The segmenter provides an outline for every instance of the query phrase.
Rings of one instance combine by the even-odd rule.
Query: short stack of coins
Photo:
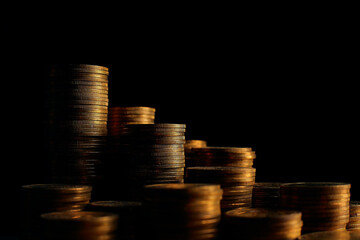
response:
[[[46,101],[45,128],[46,141],[48,152],[49,166],[51,174],[50,178],[53,183],[84,184],[91,184],[96,181],[97,173],[97,165],[104,159],[104,149],[106,145],[108,109],[108,78],[109,72],[108,68],[101,66],[81,64],[60,64],[51,66],[45,88]]]
[[[280,189],[281,183],[275,182],[256,182],[253,188],[252,197],[252,207],[257,208],[268,208],[275,209],[279,207],[280,199]]]
[[[89,204],[86,209],[89,211],[103,212],[107,212],[117,214],[119,217],[118,221],[117,234],[116,234],[118,239],[127,240],[131,240],[138,239],[139,231],[141,231],[142,223],[141,221],[143,212],[143,206],[142,202],[113,201],[94,201]]]
[[[186,182],[191,183],[203,183],[220,184],[223,191],[223,198],[221,202],[221,208],[223,212],[232,209],[242,207],[251,207],[252,197],[252,191],[255,180],[256,170],[255,168],[229,167],[187,167]]]
[[[350,201],[350,217],[349,222],[346,227],[348,231],[360,231],[360,201]]]
[[[252,168],[254,160],[256,156],[254,151],[252,151],[252,148],[230,147],[217,147],[210,146],[202,148],[192,148],[191,158],[192,157],[190,166],[210,166],[233,167],[247,167]]]
[[[101,195],[107,199],[119,199],[111,188],[107,190],[107,186],[111,186],[115,183],[126,183],[127,179],[125,177],[129,168],[128,161],[125,161],[124,151],[126,151],[126,146],[123,145],[124,141],[123,136],[125,133],[126,126],[130,124],[154,124],[155,118],[155,108],[140,106],[115,106],[109,107],[108,124],[108,139],[107,158],[101,166],[100,172],[103,177],[101,185],[102,193]]]
[[[338,230],[340,231],[327,231],[319,232],[304,234],[301,238],[301,240],[359,240],[360,238],[360,232],[352,232],[344,231]]]
[[[225,212],[224,215],[223,228],[221,233],[222,239],[226,240],[235,239],[268,240],[297,240],[301,235],[302,224],[301,216],[301,212],[288,210],[281,210],[257,208],[238,208]]]
[[[160,183],[184,183],[184,177],[185,157],[184,150],[186,124],[164,123],[158,123],[156,124],[137,124],[127,125],[124,131],[124,141],[125,157],[122,161],[127,162],[128,170],[123,176],[127,179],[126,184],[128,188],[127,192],[131,193],[131,197],[126,200],[137,200],[141,199],[141,192],[144,185]]]
[[[44,231],[43,235],[44,239],[59,240],[105,240],[116,240],[116,234],[118,223],[118,215],[111,213],[99,212],[84,211],[80,212],[54,212],[42,214],[41,216],[43,223]]]
[[[41,226],[41,220],[40,215],[44,213],[59,211],[82,211],[90,201],[92,188],[91,186],[52,184],[33,184],[31,185],[26,185],[22,186],[22,192],[23,202],[22,206],[23,210],[22,233],[25,239],[39,239],[39,233]]]
[[[191,140],[187,139],[185,144],[184,147],[185,151],[186,167],[191,166],[192,162],[192,158],[191,153],[193,148],[203,148],[207,147],[207,141],[203,140]]]
[[[303,233],[307,233],[321,231],[328,231],[346,229],[346,226],[349,221],[350,184],[346,183],[326,182],[301,182],[297,183],[291,183],[283,184],[280,188],[280,204],[281,208],[297,210],[301,211],[304,224],[303,229]]]
[[[143,240],[150,235],[152,239],[163,240],[199,240],[197,239],[207,240],[216,239],[218,235],[218,226],[221,216],[220,202],[222,194],[221,185],[199,184],[157,184],[145,186],[144,213],[145,223],[143,233],[145,234]]]

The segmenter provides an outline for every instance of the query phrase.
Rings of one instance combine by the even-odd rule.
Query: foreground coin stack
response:
[[[218,226],[221,216],[220,202],[222,194],[222,191],[219,185],[199,184],[157,184],[145,186],[145,197],[144,201],[145,215],[144,215],[147,228],[143,230],[144,236],[142,239],[147,239],[150,235],[152,239],[165,240],[206,240],[215,239],[218,235]]]
[[[126,161],[127,171],[124,175],[127,185],[121,191],[130,193],[131,197],[126,197],[125,200],[138,200],[142,198],[141,196],[144,185],[160,183],[184,183],[184,178],[185,156],[184,152],[185,136],[185,124],[161,123],[156,124],[138,124],[126,125],[124,132],[124,144],[123,149],[126,149],[124,161]]]
[[[306,234],[301,237],[301,240],[359,240],[360,238],[360,232],[356,232],[340,231],[326,231],[322,232],[319,232]]]
[[[281,208],[298,210],[302,212],[304,225],[303,228],[303,233],[307,233],[321,231],[327,231],[345,229],[349,219],[350,186],[350,184],[345,183],[323,182],[308,182],[304,183],[293,183],[283,184],[280,188],[280,204]]]
[[[86,209],[89,211],[103,212],[107,212],[116,214],[119,216],[117,229],[116,233],[117,239],[127,240],[134,239],[138,239],[139,231],[141,231],[142,224],[141,222],[142,216],[143,206],[142,202],[136,202],[114,201],[94,201],[89,204]]]
[[[154,124],[155,118],[155,108],[140,106],[124,107],[117,106],[115,107],[109,107],[108,126],[108,140],[106,161],[102,164],[99,170],[103,178],[100,184],[103,198],[104,196],[108,199],[120,199],[121,197],[117,196],[118,194],[111,189],[107,187],[112,185],[116,182],[119,187],[122,188],[119,184],[127,184],[127,178],[125,177],[129,168],[129,162],[125,160],[126,158],[125,152],[127,147],[124,143],[124,137],[126,126],[130,124]],[[121,167],[119,168],[119,163],[121,163]]]
[[[223,229],[221,235],[224,240],[231,239],[261,240],[293,240],[298,239],[301,235],[302,222],[301,217],[301,212],[296,211],[255,208],[238,208],[225,212],[224,217]]]
[[[97,174],[97,165],[104,159],[104,148],[106,145],[108,109],[108,68],[100,66],[80,64],[59,64],[51,67],[49,75],[45,85],[45,96],[46,100],[45,113],[45,144],[47,144],[49,163],[50,161],[51,176],[49,176],[54,183],[84,184],[91,184],[96,180]]]
[[[210,166],[233,167],[245,167],[252,168],[254,160],[256,156],[254,151],[250,148],[230,147],[213,147],[207,146],[209,147],[197,148],[193,148],[191,152],[191,160],[188,166]]]
[[[253,185],[255,184],[255,179],[256,169],[247,167],[248,168],[234,167],[188,167],[186,175],[186,183],[205,183],[220,184],[223,191],[223,198],[221,202],[221,208],[223,212],[232,209],[240,207],[251,207]]]
[[[350,219],[348,224],[347,225],[347,230],[350,231],[360,231],[360,201],[350,201]]]
[[[23,239],[38,239],[41,231],[41,220],[40,215],[44,213],[59,211],[82,211],[90,201],[92,188],[89,186],[63,185],[59,184],[34,184],[32,185],[26,185],[22,186],[23,211],[22,212],[23,216],[22,227],[23,229],[22,233],[24,234]]]
[[[100,212],[83,211],[81,212],[54,212],[42,214],[41,217],[43,221],[44,231],[44,239],[59,240],[105,240],[116,240],[116,232],[118,224],[118,215],[110,213]]]
[[[268,208],[275,209],[279,207],[280,193],[280,189],[281,183],[273,182],[256,182],[253,188],[252,197],[252,207],[259,208]]]

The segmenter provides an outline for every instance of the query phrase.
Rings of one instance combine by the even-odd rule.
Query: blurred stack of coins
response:
[[[207,141],[203,140],[188,140],[187,138],[185,145],[184,144],[185,156],[185,163],[186,167],[191,166],[192,162],[192,155],[191,155],[193,147],[194,148],[203,148],[207,147]]]
[[[51,181],[55,183],[82,184],[87,184],[91,185],[96,179],[97,173],[97,165],[104,159],[104,149],[106,145],[108,109],[108,78],[109,72],[107,67],[82,64],[60,64],[51,66],[45,89],[46,102],[45,111],[45,143],[47,144],[49,164],[51,175]]]
[[[137,202],[115,201],[94,201],[89,204],[86,209],[89,211],[103,212],[107,212],[117,214],[119,217],[118,221],[117,234],[116,234],[118,239],[126,240],[130,240],[139,239],[138,236],[139,236],[138,232],[141,231],[141,223],[143,207],[142,202]]]
[[[256,156],[254,151],[252,151],[252,148],[228,147],[213,147],[209,146],[202,148],[193,148],[191,152],[191,160],[188,166],[210,166],[233,167],[247,167],[252,168],[254,160]]]
[[[350,201],[350,218],[349,222],[346,227],[348,231],[360,231],[360,201]]]
[[[98,212],[83,211],[81,212],[54,212],[42,214],[41,217],[43,221],[44,231],[44,239],[59,240],[105,240],[116,240],[116,232],[118,224],[118,215],[110,213]]]
[[[152,239],[163,240],[196,240],[200,239],[205,240],[215,239],[218,235],[218,226],[221,216],[220,202],[222,194],[222,191],[219,185],[199,184],[157,184],[145,186],[144,215],[147,228],[142,232],[146,235],[141,239],[147,239],[150,235]]]
[[[100,171],[103,178],[100,184],[101,188],[101,193],[102,199],[115,199],[119,200],[123,198],[111,189],[106,186],[111,186],[116,182],[118,187],[122,188],[119,184],[127,184],[127,177],[126,179],[127,172],[130,167],[125,155],[126,148],[123,137],[126,126],[130,124],[154,124],[155,118],[155,108],[140,106],[124,107],[126,106],[117,106],[113,107],[109,107],[108,124],[108,140],[107,157],[101,166]]]
[[[252,197],[252,206],[256,208],[269,208],[274,209],[279,207],[280,199],[280,189],[281,183],[275,182],[256,182],[253,188]]]
[[[288,210],[263,209],[261,208],[238,208],[225,212],[224,217],[223,229],[221,235],[224,240],[231,239],[271,240],[298,240],[301,235],[302,222],[301,217],[301,212]]]
[[[360,238],[360,233],[358,232],[338,231],[323,231],[325,232],[320,232],[310,233],[306,234],[301,237],[301,240],[359,240]]]
[[[246,167],[188,167],[187,169],[186,182],[191,183],[205,183],[220,184],[223,191],[223,198],[221,202],[221,208],[223,212],[232,209],[240,207],[251,207],[253,185],[255,184],[255,180],[256,168]]]
[[[350,186],[351,185],[346,183],[324,182],[302,182],[298,183],[293,183],[283,184],[280,188],[280,204],[281,208],[298,210],[302,212],[304,225],[303,228],[303,233],[307,233],[321,231],[327,231],[345,229],[349,219]]]
[[[124,136],[123,149],[126,149],[125,158],[121,160],[126,162],[127,170],[124,176],[127,180],[126,185],[122,190],[123,193],[127,192],[131,195],[124,200],[142,200],[141,194],[144,185],[160,183],[184,183],[184,177],[185,157],[184,150],[186,124],[160,123],[157,124],[137,124],[127,125],[124,129]]]
[[[23,216],[22,223],[22,233],[25,239],[39,239],[39,234],[41,226],[41,220],[40,215],[44,213],[59,211],[80,211],[84,209],[86,205],[90,202],[92,187],[90,186],[64,185],[60,184],[34,184],[30,185],[26,185],[22,186],[22,197],[23,201],[22,206],[22,212]]]

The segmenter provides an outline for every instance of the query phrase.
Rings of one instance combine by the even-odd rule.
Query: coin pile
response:
[[[232,167],[253,167],[253,162],[256,156],[254,151],[250,148],[230,147],[214,147],[208,146],[210,147],[196,148],[192,148],[191,158],[192,156],[191,162],[189,166],[211,166]]]
[[[251,207],[253,185],[255,184],[255,179],[256,169],[248,167],[247,168],[243,167],[188,167],[186,175],[186,182],[191,183],[205,183],[220,184],[223,191],[223,198],[221,202],[221,207],[222,211],[226,211],[232,209],[240,207]]]
[[[218,235],[218,226],[221,216],[220,202],[222,194],[221,185],[199,184],[157,184],[145,186],[144,215],[147,227],[143,232],[145,235],[143,239],[147,236],[151,236],[153,239],[166,240],[196,240],[200,239],[205,240],[215,239]]]
[[[137,124],[127,125],[124,129],[124,145],[123,149],[126,149],[125,157],[122,161],[126,161],[127,170],[125,178],[127,179],[127,192],[131,193],[131,197],[124,200],[140,200],[142,190],[144,185],[160,183],[184,183],[184,177],[185,157],[184,150],[186,124],[162,123],[156,124]]]
[[[142,206],[142,202],[137,202],[115,201],[94,201],[89,204],[86,209],[89,211],[103,212],[107,212],[116,214],[119,216],[118,223],[117,232],[116,234],[118,238],[124,240],[137,239],[138,231],[141,231],[141,225],[142,213],[143,209]]]
[[[108,68],[101,66],[81,64],[59,64],[51,67],[45,86],[46,103],[45,110],[45,131],[49,162],[50,160],[51,176],[52,182],[74,184],[90,184],[95,181],[97,173],[95,168],[102,160],[104,156],[104,147],[106,146],[108,107]]]
[[[303,233],[307,233],[319,231],[327,231],[345,229],[349,219],[350,186],[351,185],[346,183],[326,182],[301,182],[297,183],[293,183],[283,184],[280,188],[280,204],[281,208],[298,210],[302,212],[304,225],[303,228]]]
[[[347,230],[350,231],[360,231],[360,201],[350,201],[350,219],[348,224],[347,225]]]
[[[285,240],[283,239],[293,240],[298,239],[301,235],[302,222],[301,217],[301,212],[288,210],[281,210],[257,208],[238,208],[225,212],[224,217],[223,229],[221,233],[224,239],[232,239],[271,240]]]
[[[186,140],[184,147],[185,155],[185,175],[186,173],[186,168],[192,165],[192,155],[191,155],[193,147],[194,148],[203,148],[207,146],[207,141],[203,140]]]
[[[31,185],[26,185],[22,186],[22,197],[23,201],[22,208],[23,217],[22,226],[24,239],[39,239],[39,234],[41,226],[41,220],[40,215],[44,213],[59,211],[82,211],[91,199],[92,186],[65,185],[59,184],[33,184]]]
[[[280,190],[281,183],[275,182],[256,182],[253,188],[252,197],[252,206],[256,208],[272,208],[270,209],[279,208]]]
[[[115,240],[117,227],[118,215],[111,213],[99,212],[84,211],[80,212],[54,212],[42,214],[41,217],[43,219],[44,233],[44,239],[59,240],[105,240]]]
[[[302,240],[359,240],[360,238],[360,233],[358,232],[338,231],[325,231],[323,232],[309,233],[302,236],[301,239]]]

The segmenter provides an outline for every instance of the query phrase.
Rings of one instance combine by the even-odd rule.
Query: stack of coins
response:
[[[279,207],[280,193],[280,189],[281,183],[275,182],[256,182],[253,188],[252,197],[252,206],[256,208],[269,208],[273,209]]]
[[[250,148],[230,147],[212,147],[208,147],[200,148],[192,148],[191,158],[192,156],[191,163],[187,166],[211,166],[232,167],[253,167],[253,162],[256,156],[254,151]]]
[[[298,183],[293,183],[283,184],[280,188],[280,204],[281,208],[298,210],[302,212],[304,224],[303,229],[303,233],[307,233],[319,231],[327,231],[345,229],[349,219],[350,186],[351,185],[346,183],[324,182],[302,182]]]
[[[360,233],[358,232],[337,231],[336,231],[326,231],[322,232],[319,232],[306,234],[301,237],[301,240],[359,240],[360,238]]]
[[[205,240],[216,239],[218,232],[218,226],[221,216],[220,202],[222,194],[222,191],[219,185],[201,184],[157,184],[145,186],[144,215],[147,228],[143,231],[145,235],[142,239],[146,239],[145,236],[150,236],[154,239],[163,240],[194,240],[200,239]]]
[[[195,148],[203,148],[207,146],[207,141],[203,140],[186,140],[186,142],[184,146],[185,154],[185,165],[186,167],[191,166],[192,162],[192,149]],[[185,169],[186,171],[186,168]]]
[[[140,200],[142,190],[144,185],[160,183],[184,183],[184,178],[185,156],[184,152],[185,136],[185,124],[159,123],[157,124],[138,124],[126,125],[124,132],[124,145],[123,149],[126,149],[124,161],[127,167],[127,172],[123,174],[127,180],[123,190],[128,192],[132,195],[124,200]]]
[[[124,153],[128,147],[123,145],[124,141],[123,136],[125,133],[125,127],[130,124],[154,124],[155,118],[155,108],[141,106],[125,107],[115,106],[117,107],[109,107],[108,126],[108,140],[107,157],[99,169],[102,177],[100,185],[102,199],[119,199],[116,193],[106,186],[112,186],[114,182],[119,183],[126,183],[128,179],[125,177],[130,167],[125,155]]]
[[[72,240],[116,240],[116,233],[117,227],[118,215],[110,213],[100,212],[96,212],[85,211],[81,212],[54,212],[42,214],[41,217],[43,219],[44,233],[44,239],[59,240],[65,240],[63,239]]]
[[[301,235],[301,229],[303,224],[301,218],[301,212],[288,210],[263,209],[261,208],[238,208],[225,212],[224,217],[223,229],[220,235],[225,239],[240,239],[263,240],[282,240],[286,239],[291,240],[297,240]]]
[[[360,201],[350,201],[350,218],[349,222],[346,227],[348,231],[360,231]]]
[[[100,66],[81,64],[61,64],[52,66],[45,86],[46,100],[46,107],[45,129],[46,141],[48,152],[49,166],[51,169],[51,181],[55,183],[82,184],[92,184],[96,178],[96,167],[102,160],[104,156],[104,147],[106,147],[108,103],[108,68]]]
[[[115,201],[95,201],[90,203],[87,207],[87,211],[106,212],[113,213],[118,215],[119,217],[118,221],[117,234],[118,239],[128,240],[133,239],[138,239],[138,233],[141,229],[141,222],[143,211],[143,206],[142,202],[137,202]]]
[[[92,188],[91,186],[64,185],[58,184],[33,184],[31,185],[26,185],[22,186],[22,190],[23,202],[22,206],[23,210],[22,232],[24,239],[39,239],[39,235],[41,223],[40,215],[44,213],[58,211],[82,211],[90,201]]]
[[[220,184],[223,191],[223,198],[221,202],[221,208],[223,212],[232,209],[240,207],[251,207],[253,185],[255,184],[255,180],[256,168],[226,167],[188,167],[187,169],[186,182],[193,183],[205,183]]]

